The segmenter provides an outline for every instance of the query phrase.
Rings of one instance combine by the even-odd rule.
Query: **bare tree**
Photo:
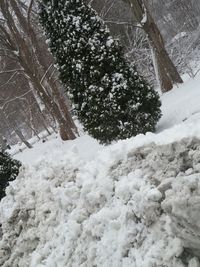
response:
[[[38,96],[44,104],[46,108],[56,120],[60,130],[61,139],[65,140],[74,139],[77,132],[77,129],[70,114],[64,98],[58,85],[58,81],[55,81],[55,76],[49,74],[50,66],[53,62],[49,66],[49,60],[45,61],[44,59],[46,53],[44,49],[48,49],[45,46],[45,40],[38,36],[30,18],[33,4],[31,0],[28,8],[23,10],[20,5],[20,1],[10,0],[9,1],[3,0],[0,3],[0,10],[3,18],[0,27],[0,43],[5,54],[10,56],[18,63],[19,67],[18,71],[23,71]]]

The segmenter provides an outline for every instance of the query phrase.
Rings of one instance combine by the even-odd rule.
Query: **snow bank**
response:
[[[82,136],[73,141],[63,142],[54,135],[44,143],[38,142],[32,149],[24,151],[14,156],[25,164],[19,176],[7,189],[7,195],[0,203],[0,266],[7,267],[15,266],[26,267],[162,267],[199,267],[200,249],[200,133],[199,88],[200,74],[196,79],[187,81],[181,87],[162,95],[162,106],[163,116],[159,123],[157,134],[148,133],[104,147],[88,136]]]
[[[7,197],[1,201],[0,206],[1,239],[0,244],[0,266],[47,267],[76,267],[80,266],[85,267],[95,266],[108,267],[156,267],[161,266],[174,267],[180,266],[199,267],[198,258],[200,254],[199,250],[200,190],[199,178],[200,174],[200,139],[188,138],[178,142],[159,146],[146,140],[147,145],[140,147],[140,139],[144,140],[144,136],[139,136],[132,140],[123,141],[103,149],[94,158],[83,157],[82,152],[74,147],[69,148],[65,155],[45,159],[31,166],[24,166],[18,178],[7,188]],[[157,142],[162,141],[162,135],[157,135]],[[149,140],[153,140],[152,134]]]

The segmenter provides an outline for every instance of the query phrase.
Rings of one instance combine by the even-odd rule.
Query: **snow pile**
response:
[[[39,162],[32,166],[25,166],[18,177],[7,190],[7,197],[2,200],[0,207],[1,238],[0,243],[0,265],[4,267],[11,266],[36,267],[67,267],[83,267],[98,266],[125,267],[180,266],[199,267],[199,262],[195,256],[200,256],[198,238],[200,234],[198,223],[200,215],[200,186],[199,182],[200,172],[200,139],[189,138],[182,141],[159,146],[154,143],[138,148],[128,140],[101,150],[93,160],[81,157],[79,151],[73,147],[66,154],[55,161],[47,159]],[[144,139],[143,135],[137,139]]]
[[[200,92],[199,88],[200,74],[196,79],[187,81],[183,86],[165,94],[162,98],[162,106],[163,116],[159,123],[158,128],[159,133],[142,135],[104,147],[88,136],[82,136],[71,142],[64,142],[53,136],[43,144],[41,140],[32,148],[14,156],[25,164],[19,176],[7,189],[7,195],[0,203],[0,266],[7,267],[13,266],[32,267],[168,267],[200,267],[200,225],[200,115],[199,106]]]

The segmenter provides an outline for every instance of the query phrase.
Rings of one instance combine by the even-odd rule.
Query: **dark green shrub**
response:
[[[142,133],[155,130],[155,126],[158,120],[161,116],[159,96],[138,73],[135,67],[128,64],[124,57],[122,49],[118,42],[112,38],[108,29],[92,8],[84,4],[82,0],[44,0],[40,1],[40,19],[41,23],[45,29],[51,51],[55,58],[60,75],[60,78],[70,94],[77,115],[84,127],[91,135],[99,140],[103,143],[108,143],[114,140],[127,138]]]
[[[6,153],[4,153],[0,152],[0,201],[5,195],[5,190],[6,188],[9,184],[9,182],[14,180],[17,176],[19,172],[19,168],[21,165],[22,164],[18,161],[13,159]]]

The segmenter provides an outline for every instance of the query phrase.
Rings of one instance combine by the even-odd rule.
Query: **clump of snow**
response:
[[[190,262],[197,262],[197,258],[192,259],[194,255],[199,256],[198,227],[200,205],[198,201],[200,194],[199,177],[200,139],[186,139],[180,142],[159,146],[154,143],[138,148],[127,147],[122,154],[119,147],[123,150],[127,141],[109,147],[99,152],[95,158],[80,157],[81,153],[73,147],[57,161],[48,159],[23,168],[18,178],[7,188],[7,197],[2,200],[0,206],[0,216],[2,236],[0,243],[0,266],[21,266],[25,267],[46,266],[50,267],[57,266],[112,266],[137,267],[166,266],[170,267],[181,266],[192,266]],[[189,255],[185,260],[184,253],[187,248]]]

